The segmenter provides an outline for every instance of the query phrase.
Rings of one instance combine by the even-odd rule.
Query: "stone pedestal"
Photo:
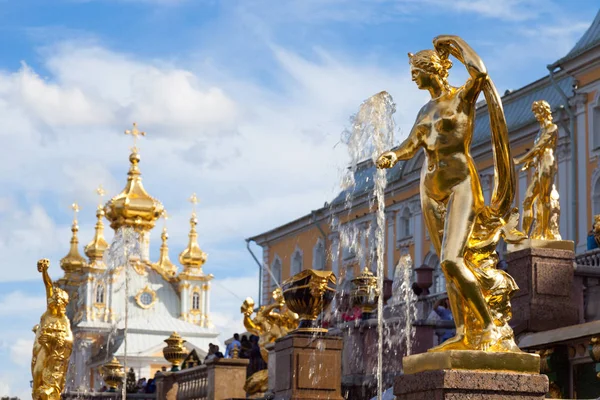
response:
[[[276,374],[275,383],[275,400],[321,400],[325,399],[332,400],[343,400],[341,393],[341,365],[342,339],[338,337],[314,336],[299,334],[292,334],[278,340],[275,345]]]
[[[270,343],[264,346],[268,353],[268,389],[265,395],[265,399],[273,399],[275,391],[276,371],[277,371],[276,366],[276,362],[275,343]]]
[[[577,324],[581,322],[583,315],[583,300],[581,288],[577,288],[574,275],[574,252],[566,246],[562,248],[549,248],[533,247],[533,242],[531,247],[515,247],[509,246],[507,256],[508,268],[507,272],[514,278],[520,289],[511,300],[513,314],[511,324],[517,334],[521,332],[538,332]],[[564,242],[555,241],[559,244]]]
[[[422,372],[410,375],[402,375],[397,378],[394,385],[394,394],[398,400],[525,400],[544,399],[548,389],[548,379],[546,375],[502,372],[488,372],[468,370],[437,370]]]

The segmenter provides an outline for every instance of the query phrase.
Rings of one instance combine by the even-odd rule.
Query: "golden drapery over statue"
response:
[[[69,321],[65,313],[69,298],[67,293],[61,289],[54,286],[48,274],[49,260],[43,259],[37,262],[38,271],[42,273],[43,281],[46,287],[47,311],[41,316],[40,323],[33,328],[35,339],[33,347],[32,368],[33,383],[32,388],[32,394],[33,400],[60,400],[62,391],[64,387],[73,343],[73,337]]]
[[[418,87],[429,92],[432,98],[420,111],[408,138],[397,148],[380,156],[377,161],[377,168],[390,168],[399,161],[413,158],[422,147],[426,156],[421,174],[420,193],[423,215],[433,245],[439,256],[445,277],[449,302],[456,326],[456,336],[431,349],[432,352],[451,350],[479,350],[493,352],[520,352],[514,340],[514,334],[508,323],[511,316],[510,298],[518,288],[513,278],[495,267],[499,258],[495,248],[502,237],[507,243],[517,243],[527,237],[516,229],[519,217],[517,209],[512,207],[515,193],[515,170],[509,146],[508,131],[500,97],[481,59],[467,43],[457,36],[444,35],[434,38],[434,50],[425,50],[409,55],[412,79]],[[493,192],[489,206],[485,204],[478,173],[470,149],[474,128],[477,98],[482,91],[485,97],[489,114],[495,175]],[[450,54],[465,66],[470,76],[462,87],[450,87],[447,78],[451,67]]]
[[[272,343],[279,338],[284,336],[298,327],[299,320],[299,316],[287,308],[281,288],[278,288],[273,291],[272,295],[274,302],[268,305],[260,307],[256,312],[254,318],[250,318],[254,312],[254,302],[252,298],[247,298],[243,303],[241,307],[241,312],[244,316],[243,322],[247,331],[259,337],[258,343],[263,360],[268,363],[268,351],[264,348],[267,344]],[[255,373],[247,379],[244,389],[249,395],[265,392],[268,388],[268,374],[266,369]]]
[[[532,179],[525,193],[523,204],[523,217],[522,224],[523,230],[531,239],[550,240],[561,240],[559,229],[560,206],[559,201],[559,196],[554,183],[558,167],[555,152],[558,136],[558,127],[554,124],[550,105],[545,100],[533,101],[532,111],[540,125],[540,130],[532,148],[521,157],[515,158],[514,163],[518,165],[523,164],[522,171],[533,169]]]

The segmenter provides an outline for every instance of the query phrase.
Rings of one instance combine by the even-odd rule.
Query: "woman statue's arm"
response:
[[[545,150],[550,144],[554,134],[556,133],[556,125],[552,124],[552,126],[542,128],[543,130],[538,140],[534,144],[532,148],[521,157],[515,157],[513,161],[517,165],[525,163],[529,163],[533,161],[535,157]]]
[[[451,55],[458,59],[460,62],[464,64],[471,78],[467,82],[464,87],[465,89],[465,95],[475,99],[487,78],[487,70],[483,62],[477,53],[460,37],[452,35],[442,35],[435,38],[433,42],[436,50],[442,58],[446,58]]]
[[[49,265],[49,260],[47,259],[42,259],[38,261],[37,265],[38,271],[42,273],[43,281],[45,285],[46,289],[46,293],[47,299],[48,301],[53,295],[53,288],[51,279],[47,271],[48,271]]]
[[[421,145],[421,127],[416,124],[414,125],[407,139],[403,141],[397,149],[384,153],[379,157],[376,163],[377,168],[384,169],[393,167],[399,160],[407,160],[413,158]],[[419,121],[419,117],[417,117],[417,122]]]

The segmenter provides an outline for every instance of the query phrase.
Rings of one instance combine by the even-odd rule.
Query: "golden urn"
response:
[[[364,270],[359,276],[351,280],[355,286],[351,293],[351,297],[353,306],[358,306],[361,310],[363,319],[367,319],[377,309],[380,293],[377,287],[377,279],[371,271],[366,266]]]
[[[282,285],[283,294],[285,302],[289,309],[299,315],[300,321],[297,329],[289,333],[307,333],[311,334],[322,333],[326,333],[327,329],[319,327],[317,319],[321,312],[329,306],[335,294],[336,278],[333,272],[307,269],[286,280]]]
[[[123,383],[124,376],[123,367],[115,356],[111,361],[103,365],[100,369],[100,373],[104,382],[109,388],[108,392],[116,392],[117,388]]]
[[[187,356],[187,353],[183,345],[186,342],[177,332],[173,332],[169,338],[164,340],[168,345],[163,349],[163,354],[165,359],[172,364],[171,371],[179,371],[180,366]]]

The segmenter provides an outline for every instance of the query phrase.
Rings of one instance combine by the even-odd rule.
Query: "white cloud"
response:
[[[46,306],[46,300],[45,296],[35,296],[27,295],[20,291],[15,291],[3,296],[0,300],[0,317],[31,315],[37,316],[38,319],[45,310]],[[40,284],[41,288],[43,289],[43,283]]]
[[[31,366],[31,361],[33,345],[33,339],[17,339],[15,343],[11,347],[10,356],[11,354],[11,359],[16,365],[21,366]]]

